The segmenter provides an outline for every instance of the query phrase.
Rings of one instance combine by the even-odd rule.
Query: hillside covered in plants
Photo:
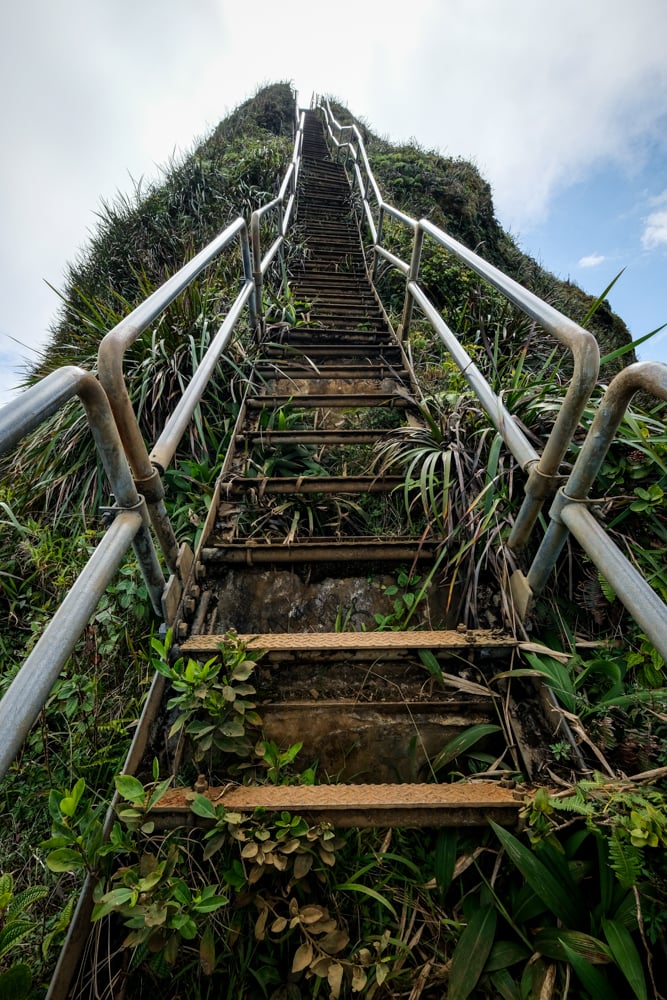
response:
[[[348,831],[336,838],[323,831],[275,873],[273,900],[293,889],[300,902],[289,920],[259,907],[247,839],[292,842],[308,836],[295,816],[240,832],[228,819],[217,892],[188,898],[195,934],[184,933],[178,950],[149,946],[150,937],[134,930],[135,959],[160,995],[284,1000],[357,995],[380,998],[527,998],[656,996],[667,964],[663,941],[667,920],[667,809],[663,784],[667,768],[664,663],[590,563],[570,545],[534,617],[535,646],[523,667],[548,678],[568,719],[581,721],[600,752],[603,774],[541,794],[525,812],[526,837],[496,831]],[[160,787],[158,772],[146,788],[117,780],[153,673],[172,671],[138,571],[130,558],[106,594],[0,792],[0,997],[42,997],[85,875],[105,868],[100,819],[115,787],[133,808]],[[67,363],[95,371],[98,344],[105,333],[240,213],[245,216],[274,196],[291,158],[295,103],[288,83],[260,89],[185,156],[165,166],[162,177],[101,208],[99,225],[87,249],[69,265],[48,348],[26,375],[26,385]],[[72,404],[1,460],[0,693],[4,691],[103,532],[97,511],[108,491],[79,409]],[[389,447],[376,458],[414,476],[419,449],[431,456],[425,495],[435,501],[430,516],[453,550],[446,569],[460,581],[459,621],[497,625],[501,610],[484,619],[507,570],[500,553],[520,495],[519,475],[498,448],[485,418],[427,324],[416,317],[408,346],[421,385],[428,437]],[[333,101],[336,118],[360,126],[383,195],[406,213],[429,219],[597,335],[603,356],[602,383],[632,357],[628,329],[609,307],[545,271],[521,250],[495,219],[491,190],[473,165],[410,145],[394,146]],[[569,373],[568,363],[533,325],[445,253],[425,249],[422,274],[430,295],[492,385],[538,443],[551,425]],[[628,413],[595,487],[604,524],[663,598],[667,598],[665,571],[667,460],[664,407],[642,400]],[[128,351],[124,368],[146,442],[153,442],[238,291],[239,256],[229,253],[206,271]],[[238,408],[254,346],[249,328],[231,346],[165,478],[169,511],[179,538],[195,544]],[[289,293],[290,270],[304,248],[297,230],[284,264],[264,290],[268,326],[297,322],[309,309]],[[392,322],[400,317],[405,282],[396,272],[380,268],[378,287]],[[472,742],[453,755],[466,775],[489,765]],[[274,750],[261,766],[306,781],[293,758]],[[319,932],[336,937],[341,960],[318,966]],[[409,260],[405,233],[387,224],[386,245]],[[107,853],[135,850],[131,823]],[[567,774],[569,747],[565,740],[550,749]],[[242,657],[234,664],[244,685],[255,666]],[[587,409],[574,452],[593,416]],[[199,858],[187,857],[195,878]]]

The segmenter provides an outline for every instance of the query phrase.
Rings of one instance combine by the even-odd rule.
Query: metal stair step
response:
[[[273,495],[288,494],[298,495],[323,493],[327,494],[370,493],[386,493],[399,488],[404,484],[404,478],[397,476],[303,476],[295,477],[238,477],[220,485],[226,496],[242,494],[255,489],[260,496],[267,494]]]
[[[240,634],[237,638],[251,649],[270,651],[288,650],[292,651],[363,650],[378,652],[385,650],[444,650],[482,648],[510,649],[517,647],[517,638],[498,629],[490,630],[461,628],[450,630],[351,632],[305,632],[246,634]],[[193,636],[181,644],[181,650],[190,654],[209,654],[216,651],[225,638],[223,634],[214,634]]]
[[[254,431],[235,437],[234,443],[238,445],[245,443],[252,446],[260,444],[268,446],[280,444],[320,444],[324,445],[339,444],[343,445],[358,444],[371,444],[383,438],[386,432],[382,430],[354,430],[350,429],[332,430],[305,430],[279,431],[272,430]]]
[[[202,562],[209,565],[222,564],[248,565],[278,563],[300,563],[339,562],[352,564],[356,562],[369,563],[389,562],[393,564],[432,561],[439,543],[434,540],[418,538],[382,538],[359,536],[345,538],[312,536],[308,541],[266,541],[254,538],[235,542],[223,542],[213,547],[205,547],[200,554]]]
[[[502,825],[513,827],[518,824],[520,811],[524,805],[524,796],[493,781],[474,780],[447,784],[365,784],[353,785],[337,784],[302,786],[242,786],[231,783],[207,788],[204,793],[213,805],[223,805],[227,811],[245,813],[261,808],[271,812],[287,812],[317,817],[332,823],[335,827],[368,827],[377,826],[410,827],[484,826],[491,819]],[[189,806],[195,794],[192,789],[178,788],[167,792],[150,812],[157,825],[165,825],[171,819],[180,826],[206,826],[206,822],[194,816]]]
[[[385,393],[337,394],[314,394],[310,395],[290,394],[268,394],[249,398],[246,405],[252,409],[264,409],[268,407],[279,407],[289,403],[295,407],[304,408],[370,408],[380,406],[403,409],[410,405],[409,401],[390,392]]]

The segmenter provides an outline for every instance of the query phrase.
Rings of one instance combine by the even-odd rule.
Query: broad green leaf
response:
[[[77,852],[67,848],[61,848],[51,852],[46,859],[47,867],[54,872],[73,872],[81,869],[84,865],[81,855]]]
[[[494,724],[486,723],[481,723],[470,727],[450,741],[437,755],[432,763],[432,770],[436,772],[450,763],[459,756],[464,753],[487,735],[500,731],[500,727]]]
[[[535,950],[547,957],[561,961],[567,959],[564,947],[565,945],[588,962],[592,964],[608,964],[611,958],[609,950],[601,941],[585,933],[577,931],[568,931],[561,928],[552,927],[542,929],[536,936],[534,942]]]
[[[131,888],[120,887],[109,892],[102,896],[101,902],[109,905],[115,907],[122,905],[130,901],[135,894],[135,890]]]
[[[577,710],[577,703],[573,677],[568,667],[554,658],[547,656],[538,656],[527,651],[524,655],[531,665],[549,681],[549,685],[555,694],[567,710],[576,714]]]
[[[603,930],[608,942],[613,958],[627,980],[637,1000],[647,1000],[648,996],[643,966],[638,950],[627,928],[620,922],[602,918],[602,924]]]
[[[232,676],[234,681],[246,681],[251,675],[255,668],[255,663],[249,660],[245,660],[233,669]]]
[[[458,831],[454,828],[445,828],[438,831],[435,848],[434,871],[436,882],[443,897],[451,883],[457,856],[458,840]]]
[[[139,879],[136,887],[138,891],[144,893],[148,892],[156,886],[160,882],[163,877],[166,865],[166,861],[162,861],[151,871]]]
[[[120,774],[115,779],[116,788],[121,798],[136,804],[143,804],[145,797],[145,791],[141,782],[135,776]]]
[[[191,811],[203,818],[216,819],[216,811],[212,802],[205,796],[198,792],[190,804]]]
[[[173,778],[174,777],[171,776],[158,783],[151,793],[148,805],[148,811],[152,810],[153,808],[167,792],[172,782]]]
[[[569,928],[576,927],[586,913],[580,893],[572,880],[565,882],[555,877],[543,863],[534,855],[532,851],[505,829],[490,821],[491,825],[510,858],[535,893],[555,915]]]
[[[513,965],[521,961],[527,961],[530,957],[530,952],[526,946],[516,941],[495,941],[484,968],[484,973],[489,973],[508,968]]]
[[[458,942],[452,957],[448,985],[447,1000],[466,1000],[475,989],[493,945],[497,920],[497,912],[494,905],[482,907],[472,915]]]
[[[505,968],[501,969],[489,975],[491,982],[499,997],[503,1000],[522,1000],[521,993],[519,986]]]
[[[182,906],[189,906],[192,900],[192,896],[189,886],[181,879],[177,879],[173,881],[172,890],[172,895]]]
[[[63,815],[72,818],[75,814],[76,810],[85,789],[85,780],[81,777],[76,783],[69,796],[64,796],[60,801],[60,810]]]
[[[617,994],[613,990],[607,978],[583,957],[564,944],[563,946],[567,959],[585,988],[594,1000],[618,1000]]]
[[[375,900],[391,912],[394,917],[398,917],[391,902],[374,889],[359,883],[349,881],[347,882],[338,884],[335,888],[340,891],[349,891],[359,893]]]
[[[199,953],[200,963],[202,971],[205,976],[211,976],[215,970],[216,958],[215,940],[212,928],[209,923],[203,932],[200,943]]]
[[[198,932],[197,925],[192,917],[183,914],[173,917],[171,921],[171,925],[178,930],[181,936],[186,940],[194,940],[197,936]]]
[[[138,895],[135,890],[122,887],[111,891],[103,896],[94,906],[91,919],[95,921],[99,920],[120,907],[126,904],[134,905],[133,901]]]
[[[219,895],[200,900],[198,903],[194,904],[194,909],[199,913],[207,913],[212,912],[227,904],[229,898]]]
[[[0,1000],[23,1000],[27,998],[32,986],[32,974],[28,965],[24,963],[18,963],[5,972],[0,972]]]

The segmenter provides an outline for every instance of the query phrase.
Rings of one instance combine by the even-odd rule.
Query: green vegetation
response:
[[[526,801],[527,838],[503,831],[348,831],[341,837],[298,816],[238,815],[200,793],[190,803],[194,815],[209,824],[203,844],[184,828],[161,835],[148,813],[172,785],[172,777],[158,761],[150,774],[117,776],[154,669],[171,681],[172,741],[182,741],[192,773],[233,747],[235,771],[273,784],[315,781],[313,765],[299,762],[299,747],[279,748],[263,737],[253,701],[254,658],[233,641],[209,663],[167,659],[168,643],[155,635],[147,595],[131,561],[109,589],[0,792],[0,997],[42,996],[84,875],[98,876],[95,918],[101,942],[111,927],[128,948],[130,997],[142,974],[163,995],[285,1000],[316,996],[491,998],[657,996],[665,962],[661,947],[667,921],[665,666],[596,571],[572,546],[564,553],[553,588],[538,605],[536,627],[549,651],[531,652],[513,670],[549,677],[565,714],[584,722],[615,771],[648,777],[632,781],[596,777]],[[29,383],[64,363],[93,367],[100,337],[235,216],[271,196],[289,158],[293,107],[286,83],[264,89],[223,122],[191,155],[169,166],[163,179],[101,210],[99,229],[88,250],[69,269],[51,345],[26,378]],[[435,530],[447,541],[437,569],[447,584],[452,616],[466,624],[496,624],[511,612],[499,603],[509,568],[503,549],[521,491],[517,474],[444,349],[417,318],[409,344],[422,389],[424,429],[395,429],[379,451],[336,456],[341,469],[398,471],[407,480],[388,506],[370,498],[365,509],[293,501],[266,516],[314,533],[348,518],[367,526]],[[55,417],[1,465],[0,691],[4,690],[99,537],[96,509],[107,495],[80,412],[74,405]],[[443,253],[425,249],[423,279],[448,321],[509,408],[538,440],[545,439],[569,369],[538,330]],[[429,217],[576,319],[584,319],[593,304],[579,289],[557,281],[524,256],[494,220],[490,191],[473,166],[412,147],[394,147],[364,129],[378,182],[400,208]],[[665,599],[667,463],[664,407],[639,399],[626,417],[596,485],[601,520]],[[198,280],[127,353],[128,380],[146,440],[151,443],[236,291],[240,263],[229,255]],[[246,329],[225,360],[165,481],[178,538],[195,540],[239,405],[251,343]],[[410,628],[426,582],[406,573],[396,581],[393,611],[378,627]],[[320,457],[304,446],[297,454],[257,455],[258,475],[291,475],[320,466]],[[605,354],[627,345],[628,333],[603,300],[590,321]],[[434,763],[465,774],[474,769],[480,731],[474,727]],[[307,307],[285,294],[269,304],[268,319],[276,324],[306,321]],[[401,311],[403,280],[387,272],[379,283],[394,316]],[[113,989],[124,969],[117,957],[95,971],[102,989]],[[109,841],[102,839],[104,813],[114,787],[121,799]],[[566,462],[570,464],[593,416],[590,406]],[[387,227],[388,245],[405,255],[404,236]],[[288,406],[278,419],[283,427],[303,417]],[[567,762],[568,743],[553,746],[553,759]],[[436,681],[440,666],[426,658],[424,666]]]
[[[87,801],[83,778],[71,790],[51,793],[52,836],[42,845],[50,871],[86,870],[98,877],[93,918],[99,930],[98,949],[117,932],[130,957],[129,971],[112,953],[85,974],[100,994],[114,995],[122,981],[126,995],[133,998],[150,981],[165,995],[178,996],[181,982],[198,995],[246,996],[326,995],[404,996],[422,977],[426,996],[534,997],[549,988],[552,996],[573,995],[649,997],[657,994],[649,949],[663,923],[652,888],[644,883],[667,842],[667,815],[663,793],[636,783],[595,778],[552,795],[542,788],[524,805],[530,844],[493,823],[487,831],[345,831],[338,836],[327,823],[312,824],[295,814],[240,814],[206,794],[206,783],[189,795],[190,808],[206,831],[203,840],[192,836],[186,825],[165,832],[153,810],[169,790],[174,775],[161,779],[157,759],[147,780],[120,774],[115,782],[120,799],[109,840],[101,841],[101,812]],[[296,771],[300,744],[280,753],[272,743],[248,739],[262,722],[243,708],[239,715],[244,762],[235,766],[255,768],[255,779],[277,784],[314,780],[312,770]],[[173,736],[188,735],[189,753],[195,761],[211,749],[211,730],[220,710],[206,695],[194,717],[188,707],[201,691],[201,672],[178,668]],[[241,677],[226,697],[228,707],[250,694],[253,665],[244,646],[229,634],[216,659],[220,667]],[[433,763],[434,771],[464,757],[493,726],[479,725],[453,739]],[[155,644],[156,668],[167,673],[168,644]],[[238,747],[222,740],[216,751],[238,761]]]

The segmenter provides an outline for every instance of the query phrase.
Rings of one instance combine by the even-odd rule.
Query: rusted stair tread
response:
[[[353,316],[365,319],[382,319],[382,314],[375,299],[369,295],[365,300],[363,296],[356,294],[353,299],[349,296],[334,296],[330,295],[325,298],[321,297],[314,301],[309,311],[311,315],[317,312],[331,312],[352,313]]]
[[[372,329],[360,329],[353,325],[348,327],[338,323],[330,325],[314,327],[309,329],[302,327],[289,331],[288,336],[282,340],[284,344],[290,346],[307,347],[309,352],[311,346],[329,347],[333,343],[340,348],[369,347],[382,347],[386,349],[396,348],[396,344],[392,344],[385,326]]]
[[[289,403],[296,407],[307,408],[370,408],[376,406],[390,405],[396,408],[404,408],[410,405],[409,401],[402,397],[397,396],[390,392],[379,393],[315,394],[310,395],[292,394],[267,394],[249,398],[246,405],[250,408],[265,408],[269,406],[281,406]]]
[[[265,372],[265,378],[288,378],[292,379],[307,378],[312,380],[337,378],[344,379],[363,379],[371,377],[378,379],[396,375],[407,381],[408,376],[406,371],[381,360],[379,362],[362,364],[321,363],[315,367],[307,362],[288,358],[279,362],[274,359],[265,358],[256,366],[256,370]]]
[[[389,343],[347,340],[343,345],[335,343],[320,343],[304,344],[303,342],[295,343],[288,339],[280,343],[271,343],[266,345],[262,362],[271,362],[277,360],[295,361],[304,357],[306,365],[309,360],[316,364],[320,360],[328,361],[332,363],[337,359],[359,359],[372,364],[376,359],[379,363],[400,365],[403,361],[398,347]]]
[[[373,444],[392,432],[385,430],[353,430],[344,428],[340,430],[307,430],[281,431],[250,431],[246,434],[237,434],[234,439],[234,444],[242,444],[246,442],[250,445],[261,444],[269,445],[276,444]]]
[[[327,396],[331,395],[382,396],[392,396],[400,390],[405,391],[405,384],[396,378],[377,374],[367,374],[362,377],[354,376],[345,377],[332,375],[317,375],[306,372],[289,376],[278,371],[265,376],[263,392],[271,396]]]
[[[398,488],[406,482],[402,476],[303,476],[296,477],[239,477],[222,484],[222,489],[228,494],[239,494],[255,488],[260,495],[269,494],[305,494],[328,493],[342,494],[349,493],[386,493]],[[293,443],[299,440],[298,433],[290,439]]]
[[[350,364],[360,359],[365,362],[372,363],[389,364],[398,368],[402,365],[402,358],[398,348],[382,342],[356,341],[346,339],[343,343],[332,341],[311,343],[290,339],[266,346],[263,361],[268,362],[287,360],[296,361],[303,358],[306,364],[310,362],[316,365],[321,362],[333,364],[338,360]]]
[[[473,647],[511,648],[517,645],[516,638],[499,630],[463,630],[411,631],[347,632],[242,634],[237,637],[251,649],[308,651],[355,649],[457,649]],[[181,649],[187,653],[215,651],[225,639],[225,635],[200,635],[189,638],[181,644]]]
[[[483,826],[491,819],[503,825],[513,826],[517,824],[524,797],[492,781],[481,780],[446,784],[428,784],[354,785],[342,784],[299,786],[240,786],[231,784],[211,787],[202,793],[215,805],[223,805],[227,811],[244,813],[259,809],[316,815],[338,827],[402,826],[432,827],[449,826]],[[180,824],[207,825],[191,813],[190,805],[194,794],[191,789],[179,788],[168,791],[150,813],[158,825],[172,815]]]
[[[350,539],[326,538],[315,537],[307,541],[266,541],[258,539],[243,539],[231,542],[225,541],[213,547],[202,549],[202,559],[204,563],[211,564],[219,563],[223,564],[248,565],[274,563],[343,562],[399,562],[415,560],[421,562],[433,560],[438,542],[432,540],[394,538],[382,540],[358,536]]]
[[[382,439],[387,434],[386,430],[354,430],[350,429],[332,430],[305,430],[279,431],[274,430],[252,431],[244,435],[237,435],[234,440],[236,445],[246,443],[250,445],[263,444],[267,445],[288,443],[319,444],[370,444]]]

